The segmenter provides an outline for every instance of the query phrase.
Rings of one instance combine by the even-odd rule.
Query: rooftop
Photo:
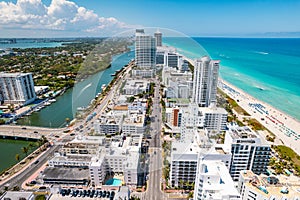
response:
[[[243,126],[243,127],[236,125],[232,124],[228,124],[228,126],[227,126],[229,130],[228,129],[228,133],[232,136],[231,137],[235,139],[240,139],[255,138],[259,138],[259,136],[252,130],[247,126]]]
[[[228,169],[222,161],[203,161],[202,164],[203,165],[205,170],[201,173],[206,176],[213,176],[216,178],[211,178],[211,180],[208,180],[203,183],[203,189],[208,191],[210,197],[211,196],[213,200],[214,199],[220,199],[220,197],[228,195],[233,196],[240,196],[237,190],[234,186],[234,183],[228,171]]]
[[[0,72],[0,77],[20,77],[23,76],[30,75],[33,73],[12,73]]]
[[[262,174],[258,176],[259,175],[255,175],[252,171],[248,170],[246,171],[241,171],[241,172],[240,176],[244,178],[243,179],[247,180],[245,184],[245,185],[263,196],[267,197],[268,199],[273,196],[285,198],[292,198],[296,199],[296,198],[300,199],[300,188],[299,181],[300,183],[300,178],[293,175],[292,175],[288,177],[284,175],[277,176],[271,175],[272,176],[267,176]],[[287,192],[286,194],[283,192]]]
[[[0,198],[0,199],[7,200],[5,199],[14,200],[19,200],[24,198],[24,199],[28,200],[32,198],[33,192],[16,191],[8,191],[1,197]]]
[[[43,173],[46,179],[63,179],[74,180],[78,180],[87,179],[89,176],[89,170],[85,169],[72,168],[68,168],[58,167],[60,168],[52,167],[47,167],[44,171]]]

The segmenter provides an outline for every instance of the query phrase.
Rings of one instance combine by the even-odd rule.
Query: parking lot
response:
[[[58,194],[58,199],[65,199],[62,197],[70,197],[73,199],[85,199],[89,198],[98,199],[106,199],[113,200],[115,195],[115,191],[101,190],[89,189],[91,190],[79,189],[61,189],[59,195]],[[55,197],[52,199],[56,199]]]

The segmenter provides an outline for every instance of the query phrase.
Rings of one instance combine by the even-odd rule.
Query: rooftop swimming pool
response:
[[[112,178],[108,180],[105,182],[105,185],[117,186],[121,186],[122,185],[122,181],[120,179],[114,178]]]

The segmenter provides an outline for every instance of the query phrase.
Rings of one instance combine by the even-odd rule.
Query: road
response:
[[[62,146],[65,143],[74,139],[74,136],[71,136],[67,134],[65,134],[61,139],[60,137],[59,142],[54,142],[54,145],[48,148],[38,159],[39,162],[35,164],[33,162],[34,160],[21,172],[17,175],[0,184],[0,191],[2,191],[6,185],[7,186],[10,188],[8,189],[10,189],[16,186],[19,186],[17,187],[21,188],[22,183],[27,180],[27,178],[33,174],[34,173],[51,158],[53,157],[54,152],[58,151]]]
[[[13,188],[14,186],[18,186],[21,188],[22,183],[31,175],[35,172],[45,163],[52,157],[54,152],[56,151],[65,143],[72,140],[75,136],[72,136],[68,133],[64,133],[62,132],[68,128],[50,128],[38,127],[26,126],[8,125],[0,126],[0,132],[4,134],[7,133],[8,135],[15,134],[22,135],[23,137],[28,136],[33,136],[33,134],[36,138],[39,134],[44,135],[50,140],[54,142],[54,146],[49,149],[38,159],[40,161],[36,164],[32,164],[28,165],[24,171],[20,172],[20,174],[0,184],[0,191],[4,189],[5,186],[9,186],[9,188]],[[97,119],[100,112],[106,107],[109,102],[114,96],[116,91],[120,84],[120,80],[113,85],[111,89],[102,101],[100,105],[95,108],[93,112],[99,113],[98,115],[88,122],[86,122],[86,119],[82,121],[78,121],[73,127],[78,128],[76,127],[84,126],[81,130],[84,134],[88,133],[93,126],[93,122]],[[124,76],[128,74],[131,67],[130,65],[125,72]],[[78,133],[74,129],[70,132]],[[123,79],[120,76],[119,80]]]
[[[55,145],[51,147],[39,157],[39,161],[37,164],[31,163],[25,170],[21,172],[16,176],[8,180],[0,185],[0,190],[3,191],[4,187],[7,186],[11,189],[15,186],[19,186],[17,187],[21,188],[22,183],[30,176],[40,168],[43,164],[47,162],[50,157],[52,157],[53,153],[58,150],[60,146],[59,145]]]
[[[93,128],[95,120],[97,120],[103,110],[109,105],[111,100],[114,100],[114,98],[119,91],[119,88],[122,82],[122,80],[126,80],[127,77],[128,79],[129,73],[129,72],[134,64],[135,63],[130,63],[124,72],[124,74],[119,76],[118,81],[115,82],[112,86],[110,90],[102,100],[101,103],[90,113],[96,112],[97,114],[91,120],[87,121],[87,117],[84,119],[80,121],[79,121],[73,126],[75,130],[81,126],[84,127],[79,131],[82,133],[89,133]],[[78,133],[76,130],[75,133]]]
[[[151,122],[151,134],[152,138],[150,142],[150,146],[149,151],[150,155],[149,162],[149,176],[148,174],[149,179],[148,181],[147,188],[145,196],[145,199],[158,200],[168,199],[167,198],[163,192],[161,190],[162,168],[162,159],[161,142],[160,138],[161,130],[161,116],[160,95],[159,93],[160,89],[160,85],[159,81],[155,79],[155,88],[153,102],[153,108],[151,118],[155,120]]]

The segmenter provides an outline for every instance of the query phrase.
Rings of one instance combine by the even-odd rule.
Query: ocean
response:
[[[221,78],[234,85],[254,97],[269,104],[274,107],[299,120],[300,120],[300,38],[211,38],[164,38],[164,43],[171,46],[175,46],[179,52],[188,57],[193,59],[198,58],[204,55],[208,55],[214,59],[221,60],[220,75]]]

